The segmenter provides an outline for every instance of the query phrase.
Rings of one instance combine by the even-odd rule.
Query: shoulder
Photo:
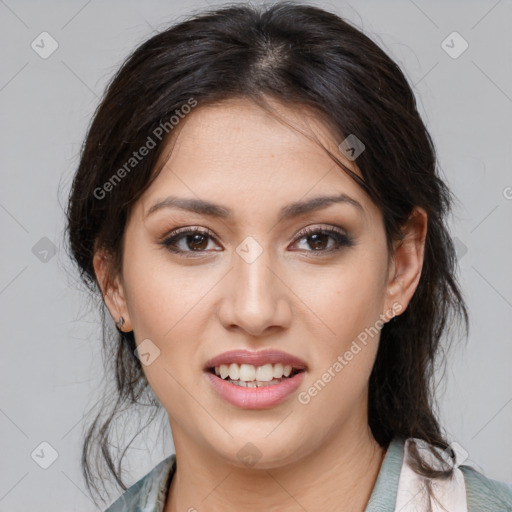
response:
[[[473,510],[481,512],[512,512],[512,484],[509,484],[488,478],[481,473],[470,466],[462,465],[458,467],[462,471],[465,480],[468,506],[468,510],[472,512]]]
[[[131,486],[113,503],[103,512],[162,512],[167,494],[168,489],[175,470],[176,458],[174,453],[158,464],[148,473]]]
[[[455,450],[451,445],[455,458],[446,451],[433,446],[420,439],[410,438],[403,442],[403,462],[400,473],[397,492],[396,510],[404,512],[411,512],[415,510],[428,510],[424,507],[429,501],[431,510],[439,510],[435,503],[442,504],[448,510],[470,512],[512,512],[512,485],[490,479],[469,465],[461,465],[468,454],[463,450],[458,450],[455,442]],[[449,463],[452,467],[452,472],[449,478],[434,477],[427,479],[418,474],[412,465],[411,448],[412,444],[417,456],[430,467],[439,471],[445,471]]]

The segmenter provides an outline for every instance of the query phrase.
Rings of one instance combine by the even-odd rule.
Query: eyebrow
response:
[[[174,208],[202,215],[210,216],[214,218],[229,219],[233,218],[233,211],[223,206],[201,199],[184,198],[175,196],[169,196],[151,206],[147,212],[146,217],[163,208]],[[324,209],[333,204],[350,204],[364,214],[364,209],[359,202],[343,193],[335,196],[321,196],[308,200],[295,202],[283,207],[280,211],[278,218],[278,222],[286,220],[306,214],[317,210]]]

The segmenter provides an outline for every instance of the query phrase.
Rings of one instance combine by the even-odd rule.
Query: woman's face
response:
[[[396,260],[388,255],[382,214],[362,189],[336,165],[319,146],[248,101],[231,100],[219,106],[197,107],[180,123],[172,153],[159,176],[133,207],[124,233],[123,270],[114,293],[115,302],[108,302],[113,318],[125,317],[124,331],[133,329],[148,382],[169,416],[176,449],[196,450],[239,466],[258,459],[259,467],[271,467],[293,462],[343,436],[367,434],[367,389],[383,323],[405,308],[410,295],[395,281]],[[280,351],[303,362],[303,370],[293,377],[300,364],[292,364],[293,375],[267,387],[236,386],[216,375],[208,361],[226,352],[236,350],[253,352]],[[260,361],[229,356],[225,362],[231,378],[240,370],[244,381],[257,377],[267,383],[285,370],[286,356],[266,354]],[[336,148],[341,141],[331,141],[320,123],[308,119],[319,139],[356,173],[358,168]],[[305,129],[305,111],[294,111],[274,103],[284,117]],[[201,200],[217,206],[193,212],[185,207]],[[172,196],[182,206],[154,206]],[[315,209],[315,198],[338,197],[339,201],[318,202]],[[99,257],[94,263],[101,274]],[[180,236],[169,240],[179,230]]]

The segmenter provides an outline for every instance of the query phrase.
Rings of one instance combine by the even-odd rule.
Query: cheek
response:
[[[138,336],[149,337],[153,336],[156,342],[168,344],[173,335],[182,325],[187,323],[187,314],[196,314],[200,309],[201,298],[205,295],[208,288],[208,273],[201,273],[201,278],[198,278],[199,271],[197,267],[179,268],[168,261],[159,249],[134,251],[126,261],[124,271],[127,283],[126,292],[130,316]]]
[[[148,251],[139,250],[131,252],[124,265],[126,297],[130,316],[136,336],[136,344],[147,343],[147,339],[151,340],[153,353],[159,354],[151,363],[142,367],[149,384],[158,399],[166,409],[178,418],[190,413],[189,408],[195,405],[185,398],[188,397],[183,388],[192,362],[197,363],[195,355],[200,341],[199,332],[202,324],[200,318],[205,318],[204,303],[200,300],[206,294],[206,284],[192,272],[180,271],[172,267],[167,260]]]
[[[310,374],[299,398],[303,412],[308,418],[308,424],[311,429],[323,432],[327,425],[337,424],[351,417],[355,417],[353,413],[357,410],[363,415],[366,407],[367,386],[376,355],[380,336],[379,319],[382,303],[375,280],[377,276],[369,272],[359,275],[357,279],[350,273],[346,275],[341,271],[338,281],[333,284],[326,281],[327,293],[317,299],[317,307],[323,324],[329,328],[322,329],[322,335],[315,337],[315,349],[311,351],[311,359]]]
[[[320,378],[323,383],[329,382],[322,393],[325,400],[338,400],[336,393],[343,393],[343,404],[353,401],[365,390],[378,347],[381,326],[380,317],[384,310],[387,258],[371,247],[365,249],[360,247],[335,268],[328,272],[313,274],[307,283],[303,277],[300,294],[309,294],[304,302],[309,305],[316,315],[308,314],[311,319],[317,318],[316,325],[322,327],[315,338],[315,348],[311,353],[313,364],[311,377],[314,382]]]
[[[348,336],[356,336],[360,330],[373,325],[383,311],[386,293],[386,270],[387,260],[375,252],[358,250],[345,259],[337,266],[317,273],[312,272],[310,277],[301,277],[301,295],[307,297],[306,301],[331,330],[331,334],[346,340]]]

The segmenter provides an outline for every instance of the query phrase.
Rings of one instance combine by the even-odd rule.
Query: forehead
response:
[[[319,142],[337,155],[346,166],[358,173],[357,166],[344,157],[338,147],[337,138],[313,112],[303,106],[284,105],[272,99],[267,99],[273,114],[248,99],[240,98],[233,98],[214,105],[199,106],[182,120],[167,145],[173,147],[173,154],[168,162],[176,163],[185,152],[188,160],[193,159],[203,160],[207,154],[213,166],[220,159],[223,163],[244,161],[250,164],[256,159],[292,162],[296,160],[300,162],[303,158],[332,162],[318,143]],[[307,137],[319,139],[317,143]]]
[[[348,160],[338,148],[339,141],[313,113],[302,107],[289,107],[275,101],[270,101],[271,107],[276,110],[277,118],[250,100],[240,99],[230,99],[218,104],[197,107],[181,121],[167,142],[157,167],[164,165],[157,178],[140,199],[139,204],[143,218],[157,199],[163,199],[167,195],[201,198],[224,204],[232,204],[234,210],[255,202],[266,208],[310,197],[343,193],[355,197],[359,202],[368,204],[369,199],[359,185],[336,165],[321,145],[326,147],[351,170],[361,175],[355,163]]]

